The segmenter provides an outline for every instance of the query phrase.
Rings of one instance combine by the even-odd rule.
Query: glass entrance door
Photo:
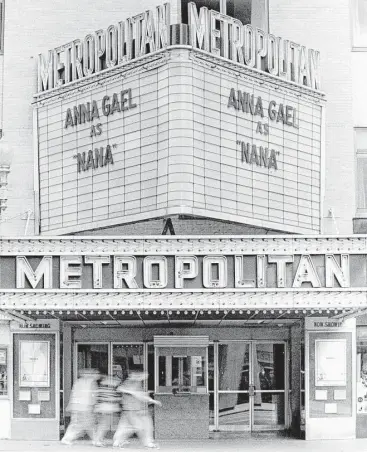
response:
[[[143,344],[133,343],[128,344],[124,343],[112,343],[112,374],[117,377],[123,382],[127,378],[131,372],[136,371],[144,371],[144,353]]]
[[[218,388],[217,408],[218,412],[217,423],[218,429],[222,431],[240,431],[273,430],[283,429],[286,425],[287,389],[288,379],[286,379],[286,344],[282,342],[251,342],[233,341],[218,344],[218,368],[217,372]]]
[[[76,343],[76,357],[77,363],[76,370],[76,374],[75,378],[79,377],[79,371],[83,369],[94,369],[99,370],[100,373],[107,375],[109,372],[109,343]]]
[[[116,377],[122,382],[127,378],[132,371],[142,371],[146,369],[144,347],[143,343],[128,343],[103,342],[99,343],[76,343],[75,347],[76,353],[76,363],[74,381],[79,377],[79,370],[89,368],[97,369],[103,376],[111,375]],[[118,424],[119,414],[111,415],[110,424],[110,430],[114,431]],[[154,378],[154,374],[152,371],[152,378]],[[143,383],[146,387],[146,382]]]
[[[285,425],[286,392],[285,371],[285,343],[252,343],[252,362],[253,366],[252,371],[252,375],[253,391],[251,391],[252,407],[252,430],[263,430],[284,429]]]
[[[218,350],[218,417],[219,430],[228,431],[242,431],[250,429],[250,351],[251,347],[250,343],[238,342],[219,343]]]

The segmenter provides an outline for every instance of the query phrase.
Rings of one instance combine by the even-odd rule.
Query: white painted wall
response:
[[[355,191],[354,184],[355,178],[353,136],[352,92],[352,68],[350,14],[350,0],[313,0],[298,2],[290,2],[282,0],[269,0],[270,6],[270,32],[311,48],[318,49],[321,54],[321,88],[326,94],[326,137],[324,217],[324,234],[347,234],[352,233],[352,219],[355,214]],[[328,216],[328,211],[331,207],[334,212],[336,223]]]
[[[367,64],[367,51],[365,52],[352,52],[352,58],[353,90],[353,122],[355,127],[367,127],[367,115],[366,111],[367,101],[367,86],[366,82]]]

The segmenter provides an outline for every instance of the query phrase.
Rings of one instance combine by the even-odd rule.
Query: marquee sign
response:
[[[133,17],[50,52],[48,63],[40,56],[40,93],[36,95],[40,206],[40,232],[60,235],[178,215],[204,217],[299,234],[321,233],[323,123],[324,109],[323,94],[318,91],[318,53],[251,28],[228,16],[188,3],[191,46],[173,46],[167,49],[170,23],[169,3]],[[64,85],[57,96],[42,95],[43,91]],[[70,82],[83,79],[87,82],[77,87]],[[264,71],[279,77],[275,79],[264,75]],[[139,64],[124,64],[139,58]],[[98,82],[90,76],[99,72]],[[257,70],[244,71],[245,67]]]
[[[101,29],[87,35],[82,39],[77,39],[48,51],[47,57],[39,54],[38,85],[38,92],[46,91],[115,67],[167,47],[170,43],[170,4],[166,3],[156,8],[155,14],[149,10],[108,26],[107,29]],[[198,10],[192,1],[188,6],[188,19],[190,30],[190,42],[193,47],[257,70],[264,70],[270,74],[314,89],[320,89],[319,63],[320,59],[319,52],[265,32],[248,24],[243,24],[237,19],[203,7]]]
[[[269,122],[262,122],[265,115],[264,110],[264,104],[261,96],[257,96],[255,101],[255,95],[238,90],[232,88],[229,95],[228,104],[228,108],[233,107],[235,110],[245,112],[253,117],[258,117],[256,129],[256,133],[262,135],[266,138],[269,134],[270,130],[270,122],[280,123],[284,125],[291,126],[298,130],[297,110],[294,106],[279,104],[274,100],[268,101],[268,107],[265,111]],[[278,169],[277,158],[281,152],[260,145],[259,147],[255,144],[237,139],[237,143],[241,148],[241,158],[242,162],[251,163],[256,163],[257,166],[263,166],[269,169]]]
[[[12,257],[1,257],[0,262],[1,273],[0,287],[4,289],[32,289],[36,290],[57,288],[62,289],[113,289],[121,291],[152,289],[198,289],[203,288],[228,289],[235,288],[249,291],[255,288],[344,288],[366,286],[364,272],[354,272],[360,264],[361,256],[344,254],[336,255],[327,253],[323,255],[279,255],[275,254],[247,255],[161,255],[84,255],[29,257],[23,255]],[[16,279],[12,273],[15,265]]]
[[[293,85],[283,89],[263,80],[258,73],[242,79],[235,68],[229,70],[220,64],[208,67],[209,61],[186,49],[171,49],[151,62],[120,75],[84,87],[82,91],[69,89],[64,96],[53,97],[37,104],[39,157],[40,221],[41,233],[64,234],[161,217],[184,214],[237,222],[296,233],[320,232],[322,179],[321,168],[323,104],[322,95],[302,93]]]

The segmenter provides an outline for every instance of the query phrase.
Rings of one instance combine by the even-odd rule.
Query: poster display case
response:
[[[19,387],[50,387],[50,341],[20,341],[19,372]]]
[[[315,387],[341,386],[345,387],[346,385],[347,369],[346,371],[347,363],[346,357],[347,349],[346,339],[324,339],[320,340],[315,340]]]
[[[57,398],[56,387],[57,372],[56,363],[56,344],[55,333],[14,333],[13,338],[14,354],[14,358],[13,362],[14,366],[13,374],[14,378],[13,395],[13,419],[33,419],[37,418],[50,419],[57,419],[57,413],[56,402]]]

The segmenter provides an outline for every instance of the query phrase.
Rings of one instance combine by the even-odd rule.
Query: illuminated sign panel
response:
[[[172,49],[149,58],[141,64],[89,84],[79,89],[66,88],[58,97],[40,97],[37,106],[41,213],[41,233],[63,234],[175,214],[188,214],[214,218],[298,233],[320,232],[321,167],[323,96],[300,88],[293,84],[277,85],[260,73],[243,74],[240,68],[221,63],[213,65],[214,57],[186,49]]]
[[[0,287],[4,289],[103,289],[130,290],[149,289],[199,289],[203,288],[222,289],[241,289],[245,291],[257,288],[342,288],[365,287],[366,272],[353,272],[363,259],[366,263],[366,255],[333,254],[329,253],[316,255],[306,254],[287,255],[267,254],[255,255],[239,254],[223,255],[219,254],[201,255],[194,254],[176,255],[76,255],[16,256],[0,257],[1,276]]]

